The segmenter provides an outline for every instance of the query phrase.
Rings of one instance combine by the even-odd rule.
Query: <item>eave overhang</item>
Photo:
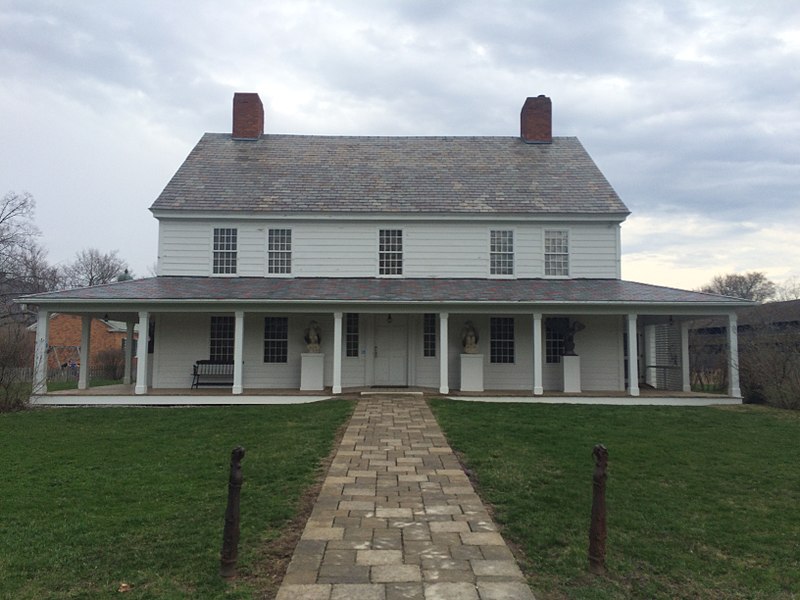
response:
[[[368,312],[413,311],[505,310],[511,312],[552,312],[574,310],[603,313],[625,313],[646,311],[650,314],[677,313],[699,315],[728,313],[753,304],[739,299],[612,279],[514,279],[340,278],[284,278],[158,277],[85,288],[25,296],[16,300],[49,310],[85,312],[149,310],[153,311],[266,310],[363,310]]]

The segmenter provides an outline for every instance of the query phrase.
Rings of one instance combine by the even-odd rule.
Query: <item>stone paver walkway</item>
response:
[[[350,422],[277,595],[278,600],[530,600],[534,598],[511,553],[455,457],[424,399],[397,395],[361,400]]]

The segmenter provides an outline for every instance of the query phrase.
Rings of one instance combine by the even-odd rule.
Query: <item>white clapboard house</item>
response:
[[[264,109],[257,94],[239,92],[234,96],[232,133],[205,133],[150,208],[159,225],[158,277],[30,296],[19,301],[39,307],[35,393],[45,392],[49,315],[55,312],[116,319],[149,334],[149,343],[139,343],[126,377],[138,395],[217,382],[226,395],[268,390],[328,390],[332,393],[375,386],[408,387],[441,391],[504,391],[639,394],[642,387],[689,391],[688,322],[703,316],[728,319],[729,396],[738,397],[735,310],[745,304],[735,299],[621,280],[621,225],[630,213],[576,137],[552,137],[550,98],[528,97],[522,109],[519,137],[375,137],[264,134]],[[216,374],[192,378],[198,360],[222,367]],[[87,324],[82,352],[91,345]]]

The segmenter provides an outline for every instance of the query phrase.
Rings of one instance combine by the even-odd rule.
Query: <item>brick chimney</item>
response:
[[[264,131],[264,114],[263,105],[257,93],[244,93],[238,92],[234,94],[233,103],[233,117],[232,138],[243,140],[258,140]]]
[[[528,97],[523,106],[521,112],[521,137],[524,142],[529,143],[552,143],[552,110],[551,99],[543,95],[536,97]]]

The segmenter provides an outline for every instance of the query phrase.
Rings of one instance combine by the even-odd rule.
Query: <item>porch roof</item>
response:
[[[510,304],[660,305],[733,309],[753,304],[741,299],[615,279],[482,279],[460,278],[301,278],[163,276],[25,296],[17,301],[41,305],[82,305],[162,303],[242,302],[248,304],[260,302],[371,303],[433,303]]]

